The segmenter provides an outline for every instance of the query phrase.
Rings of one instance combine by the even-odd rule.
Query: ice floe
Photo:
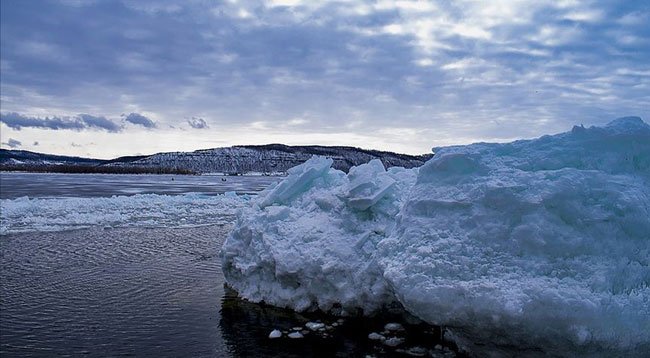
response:
[[[115,227],[173,227],[231,223],[238,209],[247,205],[250,196],[239,196],[231,192],[226,194],[211,196],[197,194],[171,195],[141,194],[130,196],[120,196],[89,198],[34,198],[0,199],[0,234],[36,231],[57,231],[94,226]]]

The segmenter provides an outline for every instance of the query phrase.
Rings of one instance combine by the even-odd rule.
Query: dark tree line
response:
[[[108,174],[164,174],[187,175],[196,175],[197,172],[185,169],[175,168],[132,166],[102,166],[82,165],[66,164],[56,165],[22,164],[0,164],[0,171],[20,171],[46,173],[53,173]]]

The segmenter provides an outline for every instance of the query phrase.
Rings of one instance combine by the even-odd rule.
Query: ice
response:
[[[386,171],[381,161],[377,159],[373,159],[368,164],[351,168],[348,177],[349,181],[347,198],[349,206],[357,210],[365,210],[374,205],[389,192],[390,189],[394,186],[395,182]]]
[[[523,342],[532,346],[546,346],[551,351],[560,342],[573,349],[595,350],[597,346],[640,352],[650,341],[650,186],[650,127],[635,117],[615,121],[603,128],[576,127],[568,133],[506,144],[480,144],[442,149],[422,168],[390,238],[380,243],[379,256],[384,275],[407,310],[428,322],[460,328],[455,331],[457,341],[504,345]]]
[[[282,332],[280,330],[276,329],[272,330],[274,331],[271,331],[268,337],[270,338],[268,339],[274,339],[282,337]]]
[[[267,206],[274,204],[282,204],[292,197],[308,189],[312,181],[320,177],[329,170],[333,162],[331,158],[315,157],[308,164],[304,163],[288,170],[289,177],[278,184],[270,191],[260,203],[261,208]]]
[[[383,344],[387,346],[394,347],[395,347],[404,343],[405,339],[400,337],[391,337],[384,340],[383,339]]]
[[[314,157],[302,165],[291,170],[289,176],[277,186],[260,195],[259,201],[241,211],[237,223],[222,249],[224,272],[230,285],[249,300],[304,310],[317,307],[325,311],[335,310],[339,313],[350,313],[359,310],[371,311],[379,308],[393,297],[387,287],[380,268],[372,257],[376,243],[392,230],[393,218],[398,212],[405,189],[414,184],[417,171],[391,167],[387,172],[380,163],[372,162],[356,168],[350,175],[378,171],[396,183],[388,190],[372,186],[363,196],[374,195],[373,204],[364,210],[350,206],[350,199],[358,198],[357,192],[349,193],[351,181],[343,172],[330,168],[331,160]],[[383,192],[378,196],[376,189]]]
[[[380,341],[384,341],[386,338],[382,335],[378,333],[374,332],[372,332],[368,335],[368,339],[373,340]]]
[[[94,226],[115,227],[135,226],[140,227],[173,227],[231,223],[237,210],[249,202],[250,196],[239,196],[231,192],[223,195],[210,196],[197,194],[171,195],[142,194],[130,196],[121,196],[90,198],[32,198],[4,199],[0,200],[0,234],[36,231],[57,231]]]
[[[436,149],[436,155],[418,170],[391,168],[387,171],[376,161],[351,169],[348,175],[330,168],[325,158],[313,158],[292,172],[289,177],[240,212],[236,226],[222,248],[223,270],[229,284],[249,300],[302,310],[320,309],[338,314],[369,313],[398,300],[408,312],[429,323],[447,327],[446,337],[455,340],[463,349],[478,355],[506,350],[543,355],[640,355],[650,350],[650,127],[637,117],[625,117],[599,128],[577,126],[567,133],[503,144],[482,143]]]
[[[313,331],[315,331],[325,327],[326,326],[322,323],[316,322],[309,322],[305,324],[306,327]]]
[[[388,331],[400,331],[404,330],[403,326],[401,324],[392,322],[394,323],[387,323],[384,327],[385,330]]]

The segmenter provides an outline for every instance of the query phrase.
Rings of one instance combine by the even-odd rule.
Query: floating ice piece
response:
[[[418,357],[426,356],[429,352],[427,349],[422,347],[416,346],[417,347],[412,347],[408,349],[403,350],[403,351],[406,355]]]
[[[288,334],[288,337],[292,339],[297,339],[304,338],[304,336],[299,332],[292,332]]]
[[[305,324],[306,327],[313,331],[315,331],[323,328],[326,326],[322,323],[316,322],[309,322]]]
[[[282,332],[280,330],[274,329],[275,330],[271,331],[268,337],[271,339],[280,338],[282,336]]]
[[[131,196],[120,196],[89,198],[33,198],[23,197],[15,199],[0,199],[0,235],[18,232],[45,231],[58,231],[96,226],[108,229],[119,227],[172,227],[230,223],[239,209],[250,204],[250,196],[222,195],[211,196],[196,194],[172,195],[138,194]]]
[[[384,327],[385,330],[388,331],[400,331],[404,330],[404,328],[401,324],[397,323],[387,323]]]
[[[368,339],[372,340],[383,341],[387,338],[379,333],[373,332],[368,335]]]
[[[391,337],[384,340],[383,339],[383,344],[390,347],[395,347],[402,344],[405,340],[403,338],[399,337]]]

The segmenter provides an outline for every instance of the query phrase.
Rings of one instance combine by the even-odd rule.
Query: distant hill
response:
[[[0,149],[0,170],[20,170],[21,165],[25,170],[42,171],[37,167],[48,166],[49,171],[57,171],[55,166],[69,166],[80,167],[78,172],[159,172],[239,174],[256,173],[283,173],[293,166],[303,163],[313,155],[327,156],[334,160],[333,167],[347,172],[353,166],[365,163],[373,159],[380,159],[386,167],[399,166],[409,168],[420,166],[433,154],[416,156],[396,153],[340,146],[290,146],[279,144],[268,144],[270,145],[238,146],[200,150],[189,152],[173,152],[161,153],[145,156],[131,156],[105,160],[53,155],[24,151]]]
[[[0,149],[0,164],[72,164],[97,165],[106,162],[105,160],[68,156],[55,155],[39,153],[21,150],[12,150]]]

